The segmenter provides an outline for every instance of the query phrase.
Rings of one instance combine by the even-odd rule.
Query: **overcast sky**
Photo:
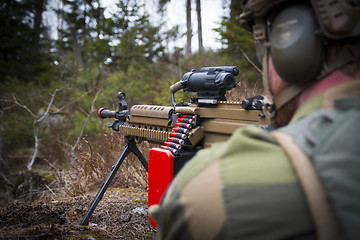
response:
[[[221,47],[220,41],[216,40],[220,37],[213,29],[220,26],[221,18],[224,14],[223,4],[223,0],[202,0],[201,3],[202,20],[203,42],[205,49],[217,49]],[[185,0],[171,0],[167,7],[167,12],[165,16],[165,21],[168,29],[169,29],[176,25],[179,25],[181,33],[186,33],[186,19]],[[192,51],[194,52],[198,51],[197,24],[197,18],[195,9],[196,7],[195,1],[192,1],[192,27],[193,31],[192,46]],[[145,0],[146,7],[151,17],[151,20],[156,22],[159,18],[159,15],[157,13],[157,4],[158,0]],[[109,11],[111,11],[111,7],[115,5],[116,0],[102,0],[103,7],[108,7]],[[175,46],[180,47],[185,47],[186,41],[186,37],[183,38],[169,47],[172,48]]]

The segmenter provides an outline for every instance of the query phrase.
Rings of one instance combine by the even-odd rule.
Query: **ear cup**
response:
[[[315,32],[319,29],[318,24],[312,9],[306,5],[295,5],[284,9],[278,13],[275,17],[271,27],[269,37],[270,47],[270,51],[275,69],[282,79],[290,84],[301,85],[316,78],[320,71],[323,63],[323,45],[320,38]]]

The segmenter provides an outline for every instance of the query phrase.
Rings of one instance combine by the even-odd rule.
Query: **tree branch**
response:
[[[31,159],[28,164],[27,167],[28,170],[31,170],[37,156],[38,152],[39,143],[40,139],[38,137],[38,128],[37,124],[44,120],[47,116],[49,114],[50,108],[51,108],[57,92],[59,91],[59,89],[55,89],[51,97],[51,99],[44,114],[39,118],[36,116],[37,119],[33,121],[33,125],[34,135],[35,145],[34,152]],[[24,106],[27,108],[25,105]]]
[[[86,126],[89,119],[90,119],[91,115],[95,110],[95,103],[97,99],[98,96],[103,89],[99,89],[94,98],[92,102],[91,109],[90,107],[90,112],[88,113],[86,118],[84,122],[80,133],[75,144],[72,147],[71,152],[73,153],[78,145],[82,137]]]
[[[0,172],[1,177],[2,177],[7,184],[13,187],[15,186],[15,184],[7,178],[3,172]]]
[[[66,108],[67,107],[74,103],[83,97],[87,95],[94,90],[92,89],[88,91],[80,96],[74,100],[68,103],[54,112],[51,112],[55,114],[60,112]]]
[[[38,116],[31,111],[26,105],[21,102],[19,102],[14,93],[12,94],[13,100],[12,102],[16,104],[18,106],[25,109],[29,114],[35,118],[38,118]]]
[[[245,52],[241,49],[241,51],[246,59],[258,72],[262,74],[262,73],[261,69],[258,68],[255,63],[252,62]]]
[[[37,123],[42,121],[48,114],[50,110],[50,108],[51,108],[56,94],[59,90],[60,89],[55,89],[55,90],[52,95],[51,98],[50,103],[48,105],[46,112],[37,120],[36,121]]]

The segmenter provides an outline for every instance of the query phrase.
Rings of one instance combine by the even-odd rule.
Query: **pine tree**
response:
[[[0,27],[0,83],[7,79],[16,78],[21,81],[26,82],[44,82],[40,77],[46,72],[51,72],[52,59],[49,49],[51,49],[51,42],[49,36],[48,31],[44,25],[42,16],[47,4],[47,0],[31,0],[15,1],[8,0],[0,2],[0,20],[2,23]]]
[[[145,8],[142,1],[130,0],[120,0],[117,4],[117,11],[112,15],[113,24],[112,22],[113,41],[118,43],[112,49],[113,55],[111,58],[112,64],[118,66],[120,70],[126,71],[130,65],[134,63],[141,64],[151,63],[161,55],[164,52],[163,39],[160,32],[160,26],[153,26],[149,19],[149,15],[145,12]]]
[[[254,41],[252,35],[241,27],[239,17],[242,11],[241,0],[231,0],[230,5],[230,16],[224,16],[221,25],[221,27],[217,29],[221,37],[221,41],[223,45],[222,51],[228,54],[237,56],[241,56],[243,55],[242,51],[246,52],[252,59],[255,58],[255,52]]]
[[[85,47],[87,41],[92,41],[94,37],[93,34],[97,23],[96,19],[93,15],[94,11],[94,0],[78,1],[66,0],[62,0],[62,8],[58,9],[57,13],[59,17],[64,22],[59,30],[58,48],[61,55],[65,55],[70,53],[74,54],[73,60],[72,64],[74,64],[78,67],[82,67],[87,63]]]

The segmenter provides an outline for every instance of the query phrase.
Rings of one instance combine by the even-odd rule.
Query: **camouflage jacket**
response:
[[[162,239],[316,239],[316,230],[307,201],[295,170],[288,155],[271,135],[256,127],[248,127],[237,130],[227,142],[216,144],[210,148],[199,152],[181,171],[170,186],[160,206],[152,206],[149,211],[156,220],[159,226],[158,233]],[[337,104],[344,109],[336,110],[341,116],[351,108],[355,115],[348,116],[350,125],[343,125],[339,136],[323,135],[322,143],[326,143],[326,138],[339,139],[331,144],[345,143],[351,134],[348,147],[344,144],[337,148],[324,144],[322,151],[333,155],[334,162],[333,167],[342,168],[338,160],[351,154],[349,162],[345,163],[350,165],[342,172],[334,173],[326,170],[329,166],[320,162],[315,163],[317,170],[324,172],[320,176],[326,188],[330,186],[330,190],[346,186],[339,184],[334,184],[337,180],[342,181],[341,175],[350,172],[351,177],[345,179],[350,185],[350,189],[335,191],[335,198],[350,193],[349,198],[336,202],[345,206],[336,213],[345,215],[348,221],[359,225],[360,209],[360,178],[350,169],[360,169],[360,123],[360,80],[352,84],[343,84],[345,87],[323,92],[311,98],[300,107],[289,125],[279,130],[295,136],[302,136],[301,122],[305,119],[309,119],[321,109],[332,109],[335,99],[352,96],[358,97],[347,101],[348,106]],[[313,159],[317,152],[309,147],[304,150]],[[350,199],[351,209],[346,208],[346,202]],[[359,229],[350,235],[359,237]],[[327,126],[322,121],[318,126]],[[318,132],[315,128],[313,133],[317,136]],[[355,214],[345,214],[353,210]],[[301,148],[306,148],[304,143]],[[334,194],[330,194],[331,199]],[[334,130],[339,128],[330,128]]]

